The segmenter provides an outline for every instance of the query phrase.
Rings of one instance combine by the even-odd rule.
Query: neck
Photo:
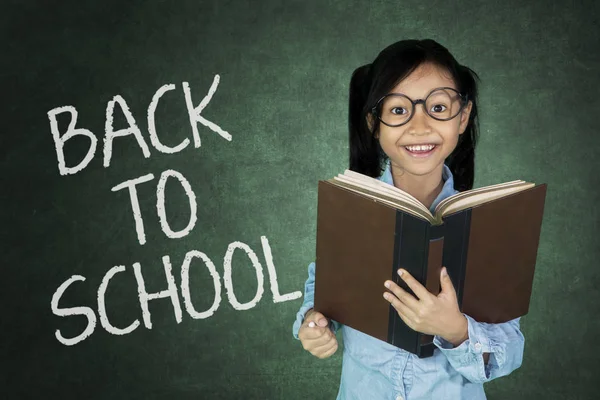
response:
[[[429,209],[434,201],[442,190],[444,183],[442,178],[443,164],[427,175],[413,175],[403,170],[398,166],[392,164],[390,165],[394,186],[408,193],[414,197],[426,207]]]

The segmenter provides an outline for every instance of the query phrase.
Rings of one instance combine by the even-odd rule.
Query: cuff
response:
[[[296,319],[293,325],[293,335],[295,339],[299,340],[298,333],[301,326],[304,320],[304,318],[306,314],[310,309],[314,307],[314,303],[313,301],[309,301],[302,305],[302,306],[299,310],[296,315]]]
[[[294,338],[299,340],[298,333],[301,326],[304,321],[304,318],[306,314],[310,309],[314,308],[314,302],[310,301],[303,305],[297,313],[296,315],[296,319],[293,325],[293,334]],[[335,335],[341,326],[339,322],[329,319],[329,327]]]
[[[434,336],[433,343],[447,358],[450,363],[458,372],[476,376],[482,381],[489,379],[489,361],[486,369],[482,353],[492,353],[492,350],[489,339],[485,332],[477,322],[469,316],[463,313],[467,319],[468,325],[468,338],[458,346],[454,347],[450,342],[439,336]]]

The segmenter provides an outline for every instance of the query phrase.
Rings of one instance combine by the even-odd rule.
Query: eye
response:
[[[404,115],[406,113],[406,109],[405,109],[401,107],[394,107],[391,109],[391,113],[395,115]]]
[[[438,104],[431,107],[432,111],[437,113],[444,112],[446,110],[446,106],[442,104]]]

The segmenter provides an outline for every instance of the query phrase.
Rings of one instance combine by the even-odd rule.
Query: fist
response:
[[[311,309],[306,314],[302,325],[299,330],[298,336],[302,344],[304,349],[320,359],[328,358],[335,353],[338,347],[337,339],[335,335],[329,327],[329,320],[322,314]]]

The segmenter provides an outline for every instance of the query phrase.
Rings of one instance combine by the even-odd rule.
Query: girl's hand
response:
[[[444,266],[441,271],[441,292],[436,296],[430,292],[405,270],[401,269],[397,272],[414,293],[416,297],[405,291],[392,281],[387,281],[383,284],[393,293],[385,292],[383,297],[390,302],[404,322],[413,330],[426,334],[440,336],[456,346],[468,338],[468,330],[467,319],[460,311],[455,290]]]
[[[302,325],[299,330],[298,336],[305,350],[309,351],[313,355],[321,359],[329,357],[335,353],[338,347],[337,339],[335,335],[329,327],[329,320],[322,314],[311,309],[306,314]]]

